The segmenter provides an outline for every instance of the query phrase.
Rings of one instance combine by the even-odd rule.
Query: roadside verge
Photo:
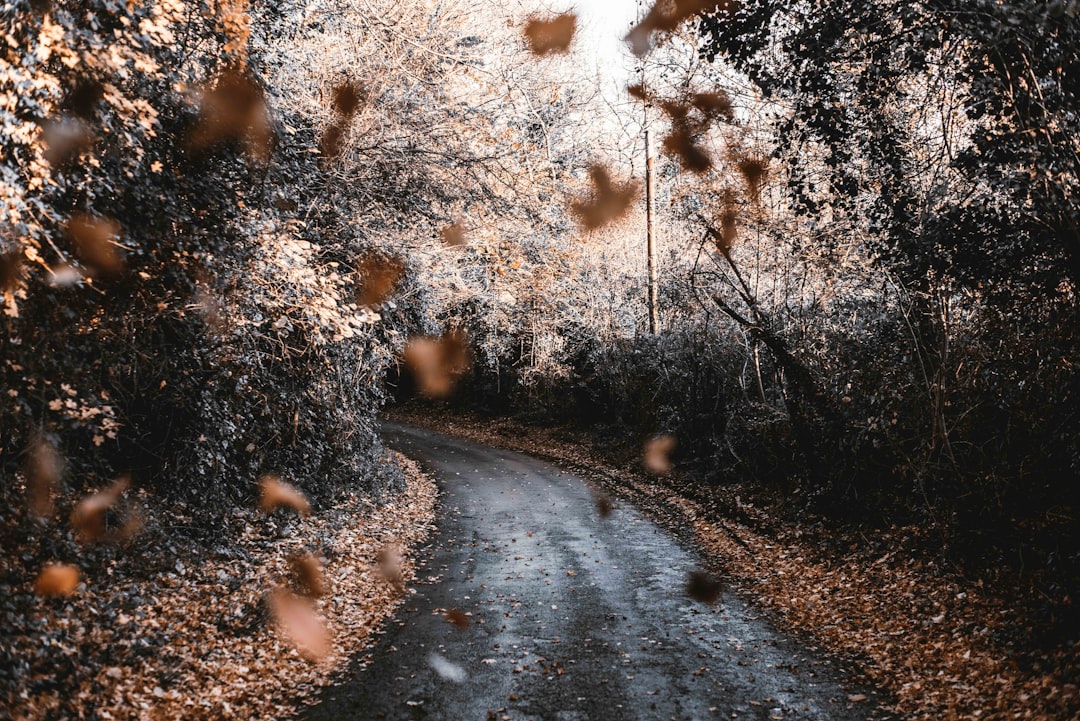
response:
[[[0,698],[14,719],[71,718],[136,719],[275,719],[289,716],[323,687],[337,682],[351,657],[372,643],[372,636],[405,598],[404,586],[413,578],[413,557],[434,526],[436,485],[415,463],[395,452],[394,460],[404,472],[405,488],[382,506],[353,493],[305,518],[283,511],[268,514],[249,509],[235,509],[220,532],[196,541],[168,526],[184,522],[174,514],[148,511],[146,530],[135,540],[117,548],[89,550],[81,582],[70,597],[44,599],[31,592],[36,569],[19,569],[18,549],[13,549],[0,564],[0,579],[21,578],[21,582],[0,584],[5,617],[1,650],[11,665],[0,678]],[[306,660],[275,629],[268,602],[270,591],[290,576],[290,555],[306,551],[321,560],[327,590],[313,605],[333,640],[328,653],[317,661]],[[389,582],[376,570],[376,556],[382,548],[395,544],[402,550],[402,585]]]

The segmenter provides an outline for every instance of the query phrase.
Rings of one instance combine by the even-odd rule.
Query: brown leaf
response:
[[[730,15],[736,8],[736,0],[657,0],[643,19],[624,38],[630,44],[632,52],[639,58],[648,53],[654,45],[653,34],[657,32],[669,32],[677,28],[682,22],[699,13],[712,12]]]
[[[387,259],[370,256],[362,259],[358,264],[357,271],[359,278],[356,299],[357,305],[373,306],[384,302],[395,290],[404,272],[405,267],[401,260],[394,258]]]
[[[467,240],[464,225],[459,221],[443,229],[440,234],[442,242],[446,245],[452,247],[461,246],[465,244]]]
[[[714,604],[722,598],[722,583],[710,574],[701,570],[690,572],[685,591],[693,600],[708,604]]]
[[[660,434],[647,441],[644,448],[643,459],[644,466],[649,472],[660,475],[669,474],[673,467],[669,456],[676,448],[677,442],[674,436],[666,434]]]
[[[68,596],[76,591],[80,578],[80,572],[77,566],[65,564],[54,563],[43,566],[34,584],[34,592],[41,597]]]
[[[331,635],[324,622],[316,613],[311,602],[295,595],[282,588],[277,588],[270,596],[270,608],[281,632],[287,638],[302,657],[310,661],[318,661],[326,657],[330,651],[332,640]]]
[[[599,165],[595,165],[589,170],[595,189],[589,201],[576,200],[571,203],[571,209],[585,228],[592,230],[603,226],[623,216],[631,207],[638,193],[638,183],[631,182],[617,186],[613,184],[607,170]]]
[[[130,485],[130,477],[122,476],[105,489],[84,498],[76,505],[71,514],[70,521],[72,528],[76,531],[78,539],[83,542],[105,540],[108,534],[107,521],[107,514],[117,503],[122,495]]]
[[[729,190],[724,193],[723,204],[723,210],[721,214],[721,228],[719,233],[712,231],[717,250],[725,256],[729,255],[737,239],[737,220],[738,216],[734,193]]]
[[[681,166],[685,169],[699,174],[708,171],[712,166],[712,160],[706,151],[700,146],[695,143],[694,135],[689,128],[683,125],[677,124],[663,140],[663,147],[664,151],[679,158]]]
[[[445,398],[452,393],[458,381],[469,369],[471,364],[467,342],[463,333],[455,331],[438,338],[422,337],[411,339],[405,347],[403,358],[415,381],[420,392],[430,398]]]
[[[81,214],[74,214],[67,223],[67,233],[75,247],[80,261],[95,273],[107,276],[116,276],[123,270],[124,262],[113,239],[120,235],[120,226],[111,219]]]
[[[282,481],[275,474],[264,474],[259,481],[261,495],[259,508],[269,513],[280,507],[292,508],[303,516],[310,515],[311,507],[305,495],[293,486]]]
[[[336,113],[349,119],[355,114],[365,96],[364,90],[358,83],[352,82],[345,82],[336,86],[333,91],[333,108]]]
[[[320,151],[328,160],[332,160],[338,157],[342,149],[346,127],[345,123],[339,120],[328,126],[324,132],[320,141]]]
[[[599,491],[594,491],[594,502],[598,515],[602,518],[606,518],[610,516],[614,509],[614,505],[609,496]]]
[[[444,617],[452,624],[461,629],[465,629],[469,627],[471,621],[467,614],[458,608],[447,610]]]
[[[404,589],[404,584],[402,570],[403,559],[401,553],[401,549],[398,544],[392,543],[385,546],[378,551],[376,555],[376,562],[378,570],[383,577],[397,588]]]
[[[103,98],[105,89],[101,82],[94,78],[84,76],[76,79],[64,100],[64,107],[71,113],[85,120],[92,120],[98,103]]]
[[[54,511],[54,497],[59,488],[64,466],[64,462],[52,443],[39,434],[35,434],[29,448],[24,471],[27,479],[28,499],[31,511],[40,518],[50,518]]]
[[[296,553],[289,557],[289,564],[295,579],[305,595],[312,597],[322,597],[326,591],[324,575],[322,565],[316,557],[308,551]]]
[[[691,106],[672,100],[663,100],[659,102],[661,109],[674,121],[685,121],[690,111]]]
[[[232,64],[218,74],[203,92],[198,124],[190,136],[190,147],[197,152],[206,152],[221,144],[232,141],[244,142],[250,157],[265,161],[269,156],[273,139],[269,113],[262,88],[242,65]]]
[[[723,118],[729,120],[733,118],[731,102],[729,96],[722,91],[705,93],[696,93],[691,96],[691,105],[698,109],[707,120],[713,120],[717,118]]]
[[[19,250],[13,250],[0,253],[0,293],[6,293],[15,290],[21,283],[24,277],[24,258],[23,253]]]
[[[721,236],[717,244],[718,250],[725,255],[729,254],[737,236],[737,232],[736,215],[734,211],[726,211],[721,215],[722,229]]]
[[[94,138],[86,124],[78,120],[64,118],[59,120],[52,120],[43,122],[41,140],[45,148],[43,155],[46,161],[54,168],[62,166],[92,146]]]
[[[576,29],[577,19],[573,13],[565,13],[548,20],[542,20],[538,18],[531,18],[524,30],[527,45],[534,54],[542,56],[551,53],[567,53]]]
[[[743,158],[738,162],[737,166],[740,173],[744,178],[750,198],[756,202],[760,199],[760,193],[761,185],[767,173],[767,164],[765,160],[756,158]]]

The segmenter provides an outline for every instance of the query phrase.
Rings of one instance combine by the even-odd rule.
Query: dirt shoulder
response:
[[[0,564],[0,600],[4,613],[0,650],[7,667],[0,672],[0,718],[205,719],[274,719],[288,716],[326,686],[338,681],[350,657],[370,644],[373,635],[404,599],[404,587],[390,583],[375,568],[376,553],[389,544],[399,544],[403,552],[402,576],[406,584],[413,577],[413,555],[433,529],[436,486],[413,462],[395,453],[407,484],[391,502],[377,506],[357,495],[348,495],[331,508],[317,508],[306,518],[281,510],[269,515],[252,509],[235,509],[220,532],[196,542],[169,525],[185,522],[174,513],[151,515],[142,535],[113,549],[88,549],[86,559],[57,559],[81,565],[82,579],[72,596],[42,599],[31,592],[37,569],[13,567],[31,554],[7,548]],[[290,555],[307,550],[322,562],[327,590],[313,608],[332,639],[328,655],[317,661],[305,660],[273,621],[268,600],[271,590],[290,577]],[[24,541],[42,543],[31,534]]]
[[[1026,616],[1031,592],[1020,585],[999,585],[971,579],[923,549],[932,544],[925,529],[898,526],[869,536],[859,531],[832,528],[813,520],[802,523],[781,522],[768,510],[740,497],[738,487],[715,488],[676,476],[655,477],[631,465],[620,466],[570,430],[526,426],[509,419],[488,419],[424,407],[392,409],[388,417],[466,438],[534,454],[565,465],[594,482],[612,496],[635,505],[694,544],[716,570],[770,613],[778,624],[853,662],[871,683],[895,696],[895,712],[909,719],[1070,719],[1080,717],[1077,671],[1080,666],[1080,646],[1075,639],[1062,639],[1034,651],[1027,636],[1036,632]]]

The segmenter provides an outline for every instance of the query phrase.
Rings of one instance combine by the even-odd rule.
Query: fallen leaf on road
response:
[[[722,583],[709,573],[702,571],[692,571],[689,576],[685,592],[694,600],[708,604],[716,603],[722,597]]]
[[[470,620],[466,613],[459,609],[455,608],[447,611],[445,615],[446,620],[453,624],[457,627],[463,629],[468,628],[470,624]]]

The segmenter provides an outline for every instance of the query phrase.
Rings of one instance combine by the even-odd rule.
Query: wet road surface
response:
[[[831,662],[783,636],[732,593],[715,607],[690,600],[684,593],[688,573],[698,567],[697,560],[670,535],[625,504],[601,519],[586,482],[543,461],[411,427],[386,423],[383,432],[388,444],[421,462],[439,483],[442,494],[439,522],[414,590],[364,663],[358,661],[343,684],[324,690],[318,703],[300,716],[309,721],[391,719],[582,721],[637,719],[860,719],[871,716],[873,693],[847,686]],[[463,629],[446,620],[447,609],[460,609],[471,623]],[[852,704],[848,696],[861,691],[872,699]]]

